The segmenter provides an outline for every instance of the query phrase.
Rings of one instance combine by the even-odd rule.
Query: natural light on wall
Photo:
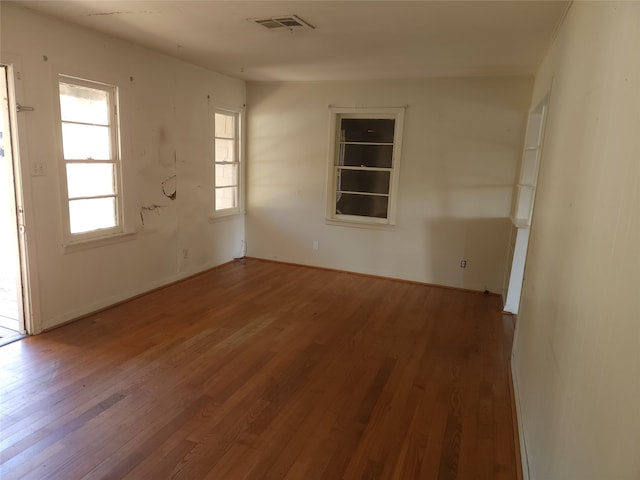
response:
[[[119,176],[115,113],[115,87],[61,76],[59,85],[63,151],[65,165],[69,222],[69,233],[76,235],[98,230],[103,231],[116,229],[120,226],[119,213],[120,208],[118,192]]]

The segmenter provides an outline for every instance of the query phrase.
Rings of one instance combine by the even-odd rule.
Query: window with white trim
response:
[[[117,87],[101,83],[60,75],[59,80],[59,91],[62,149],[62,154],[64,165],[66,227],[67,234],[74,240],[89,238],[99,238],[122,231],[121,173],[118,138],[118,128],[116,107],[117,97]]]
[[[214,177],[213,216],[221,216],[241,212],[241,183],[242,179],[241,168],[240,129],[240,111],[216,110],[214,118]]]
[[[349,109],[332,108],[332,142],[327,201],[327,218],[333,221],[391,225],[395,224],[395,216],[404,108],[391,108],[371,109],[367,108]]]

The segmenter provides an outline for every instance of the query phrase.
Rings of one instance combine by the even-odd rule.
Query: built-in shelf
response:
[[[529,219],[525,218],[517,218],[512,216],[511,219],[513,225],[517,228],[527,228],[531,225]]]
[[[516,192],[516,201],[515,210],[512,217],[526,220],[528,226],[531,220],[533,205],[535,194],[535,186],[518,185]]]
[[[506,276],[506,295],[504,307],[505,311],[517,314],[519,308],[529,236],[536,190],[542,147],[545,121],[548,99],[548,94],[529,115],[521,164],[518,180],[515,190],[515,200],[511,217],[511,221],[514,227],[511,232],[512,240],[508,254],[511,261],[511,268]]]
[[[540,111],[535,111],[530,114],[529,121],[525,138],[525,147],[523,151],[522,159],[518,183],[515,190],[516,198],[512,214],[512,220],[515,226],[530,226],[534,201],[542,146],[543,122],[545,111],[541,107]]]

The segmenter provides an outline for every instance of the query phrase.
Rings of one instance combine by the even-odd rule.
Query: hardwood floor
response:
[[[233,263],[44,334],[1,347],[0,479],[272,479],[516,479],[516,463],[508,372],[512,325],[502,318],[499,297],[249,259],[244,263]]]

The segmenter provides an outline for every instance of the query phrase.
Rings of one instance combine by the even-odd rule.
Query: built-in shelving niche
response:
[[[521,228],[530,225],[533,209],[542,146],[544,129],[544,120],[546,116],[547,103],[543,102],[535,109],[530,113],[528,123],[519,177],[515,192],[516,198],[512,215],[512,221],[516,227]]]
[[[544,130],[549,98],[549,93],[542,100],[529,114],[520,170],[517,183],[515,187],[515,199],[511,216],[513,225],[508,255],[510,266],[505,275],[505,299],[504,310],[516,314],[518,313],[524,273],[529,236],[534,204],[544,136]]]

